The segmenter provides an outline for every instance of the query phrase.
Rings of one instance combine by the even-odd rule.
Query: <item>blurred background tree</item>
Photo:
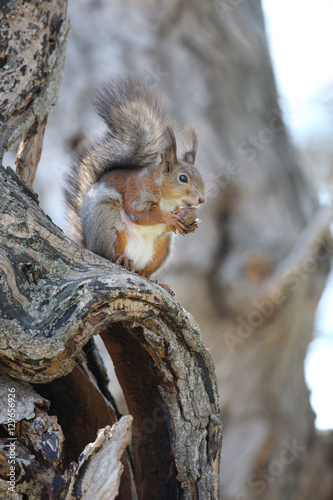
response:
[[[64,226],[64,216],[55,179],[60,186],[62,172],[70,160],[73,148],[85,137],[100,133],[102,125],[87,106],[93,88],[100,81],[121,73],[132,72],[141,74],[148,84],[167,92],[178,119],[193,122],[199,131],[199,149],[197,164],[207,180],[209,201],[199,214],[203,222],[196,234],[178,240],[172,262],[163,279],[176,289],[178,301],[196,317],[215,362],[219,381],[224,433],[222,464],[222,490],[224,500],[275,499],[323,500],[333,497],[333,481],[330,467],[331,435],[320,436],[316,434],[303,365],[307,349],[313,335],[315,313],[329,272],[332,243],[329,230],[330,208],[318,206],[317,177],[303,169],[290,142],[281,112],[266,37],[264,19],[260,0],[217,0],[211,1],[155,2],[151,0],[70,0],[69,7],[72,30],[60,99],[49,120],[42,159],[35,186],[46,209],[58,224]]]

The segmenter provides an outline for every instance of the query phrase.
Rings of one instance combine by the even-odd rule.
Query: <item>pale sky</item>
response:
[[[292,102],[296,104],[306,101],[329,80],[333,81],[333,66],[332,62],[333,32],[332,26],[333,18],[333,0],[262,0],[263,7],[266,14],[266,23],[271,44],[273,59],[276,69],[276,78],[281,91]]]
[[[266,16],[267,34],[271,44],[272,57],[278,86],[282,99],[282,107],[285,113],[285,119],[290,126],[292,135],[296,143],[300,145],[317,145],[324,144],[331,141],[333,150],[333,120],[332,115],[321,100],[324,96],[323,89],[331,82],[331,101],[333,97],[333,66],[332,62],[333,44],[333,0],[261,0]]]

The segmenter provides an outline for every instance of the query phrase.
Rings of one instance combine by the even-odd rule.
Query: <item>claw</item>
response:
[[[162,283],[158,283],[158,285],[165,289],[165,290],[173,296],[175,296],[175,292],[169,285]]]
[[[160,283],[158,280],[158,279],[153,280],[149,278],[145,278],[149,281],[160,286],[166,290],[170,295],[175,296],[175,291],[168,285],[164,283]]]
[[[177,230],[181,235],[186,229],[186,227],[177,214],[170,212],[165,215],[165,222],[168,226],[170,230],[174,232],[176,234]]]
[[[133,271],[134,267],[134,261],[131,259],[123,255],[115,255],[112,260],[117,264],[123,266],[126,270],[131,271]]]

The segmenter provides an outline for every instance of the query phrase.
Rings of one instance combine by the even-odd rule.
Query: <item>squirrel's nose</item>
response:
[[[200,196],[199,201],[200,204],[204,203],[206,201],[206,197],[207,196],[204,195]]]

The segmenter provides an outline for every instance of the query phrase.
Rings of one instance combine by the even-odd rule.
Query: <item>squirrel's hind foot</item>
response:
[[[153,280],[154,279],[145,278],[149,281],[160,286],[166,290],[169,293],[173,296],[175,296],[175,291],[168,285],[164,283],[159,282],[157,279]]]
[[[134,267],[134,261],[124,255],[115,255],[112,260],[117,264],[120,265],[129,271],[133,271]]]

